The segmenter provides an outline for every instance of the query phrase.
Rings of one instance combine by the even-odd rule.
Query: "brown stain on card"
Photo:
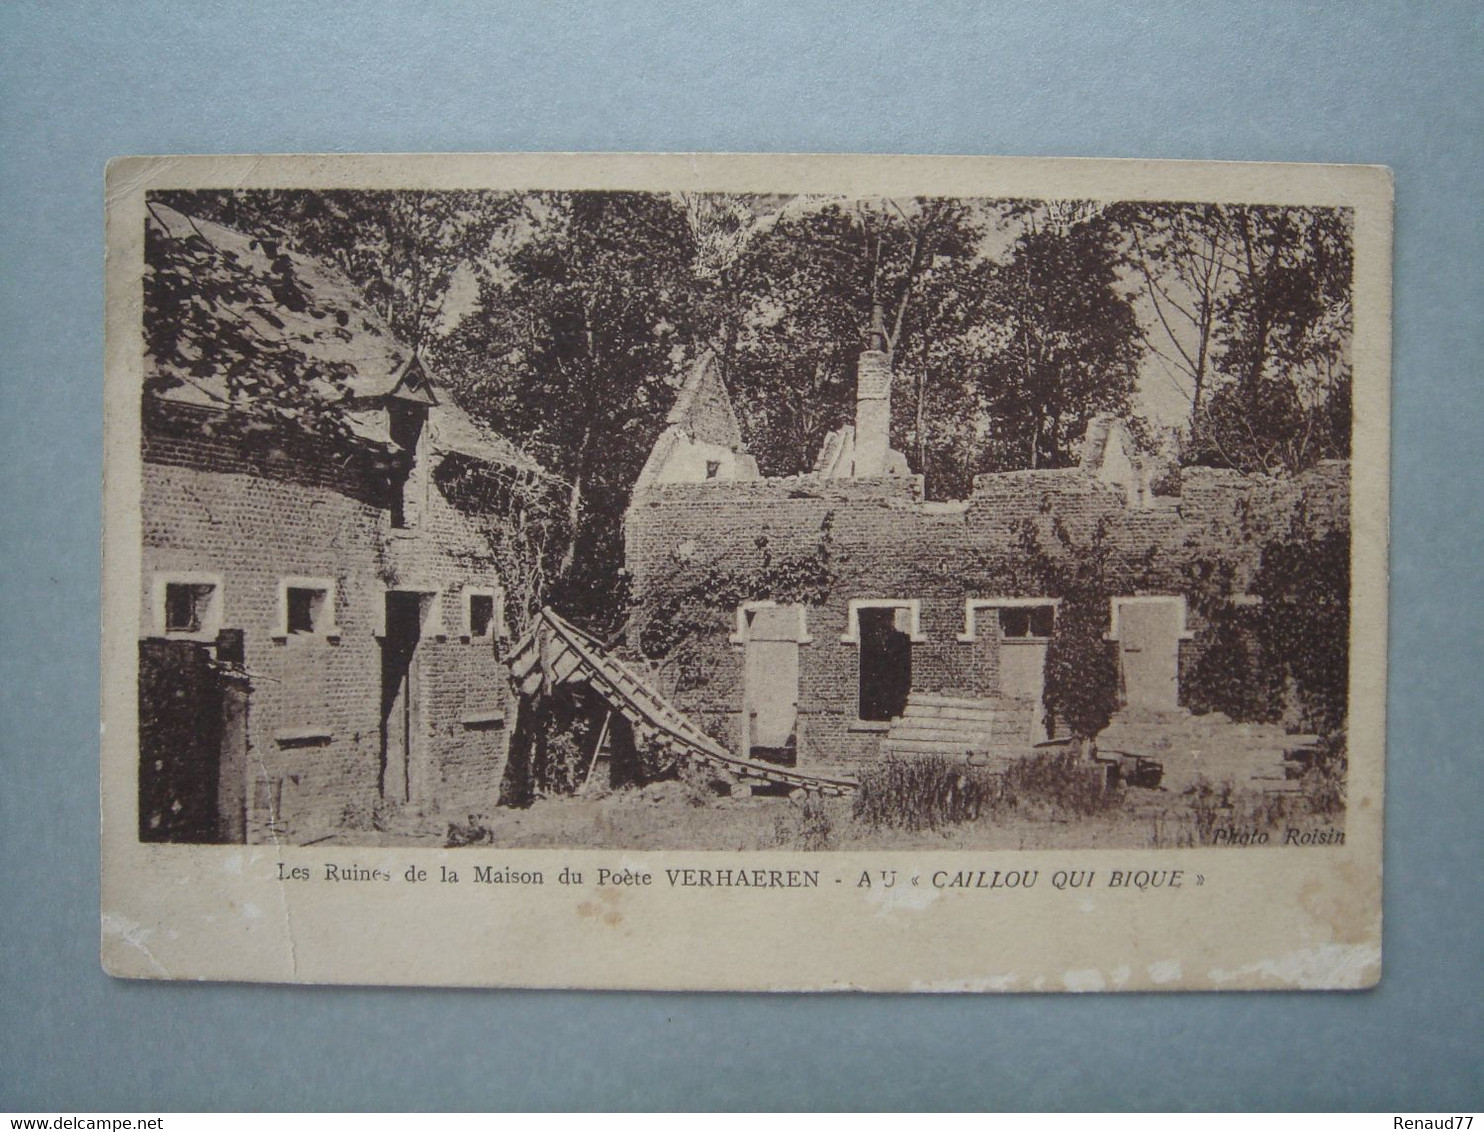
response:
[[[621,898],[620,892],[615,889],[606,889],[599,892],[596,900],[583,900],[577,907],[577,912],[580,917],[590,919],[597,919],[606,926],[616,928],[622,924],[624,915],[612,906],[620,902]],[[605,904],[611,906],[605,908]]]
[[[1298,894],[1299,904],[1308,915],[1326,926],[1334,943],[1351,945],[1372,942],[1375,937],[1375,908],[1354,864],[1349,862],[1340,862],[1335,865],[1333,874],[1324,878],[1314,878],[1303,885]]]

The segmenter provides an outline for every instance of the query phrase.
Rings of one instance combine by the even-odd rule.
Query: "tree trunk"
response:
[[[925,402],[926,390],[928,386],[928,369],[930,353],[929,335],[925,329],[922,338],[922,361],[916,384],[916,398],[914,432],[916,448],[916,472],[921,475],[926,475],[926,455],[925,432],[926,425]]]
[[[568,542],[558,567],[558,576],[564,578],[569,575],[575,563],[577,539],[582,507],[582,492],[589,442],[591,437],[592,427],[590,423],[584,429],[583,438],[579,448],[577,465],[569,493],[567,510],[568,524]]]

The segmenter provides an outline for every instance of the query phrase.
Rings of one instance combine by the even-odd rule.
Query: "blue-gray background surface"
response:
[[[1481,1028],[1480,729],[1481,238],[1481,5],[1452,3],[990,4],[839,3],[387,4],[242,5],[183,3],[5,5],[0,15],[0,453],[4,471],[0,637],[0,1109],[777,1107],[842,1108],[1310,1107],[1440,1109],[1481,1106]],[[1391,670],[1384,984],[1374,993],[970,998],[731,996],[470,992],[134,984],[107,979],[97,964],[97,693],[103,169],[109,156],[133,153],[547,149],[933,152],[1366,162],[1392,165],[1397,187]]]

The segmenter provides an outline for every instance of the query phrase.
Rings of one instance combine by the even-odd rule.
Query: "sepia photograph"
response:
[[[149,193],[145,206],[142,575],[139,647],[139,836],[142,841],[665,849],[1074,848],[1343,843],[1346,811],[1353,216],[1350,209],[1195,202],[672,192],[199,190]]]

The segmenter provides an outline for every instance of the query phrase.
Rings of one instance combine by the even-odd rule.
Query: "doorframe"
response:
[[[911,643],[921,643],[928,640],[921,630],[921,599],[850,599],[848,603],[847,620],[847,631],[840,637],[841,643],[860,644],[859,612],[863,609],[895,609],[904,608],[909,611],[911,627],[908,634]]]
[[[1110,627],[1103,639],[1112,642],[1119,642],[1119,609],[1126,604],[1137,604],[1176,603],[1178,611],[1178,628],[1175,638],[1175,703],[1179,705],[1181,695],[1180,642],[1194,639],[1195,633],[1188,627],[1187,616],[1188,610],[1185,596],[1178,594],[1159,595],[1136,595],[1110,598]],[[1122,705],[1126,706],[1128,701],[1121,649],[1118,652],[1118,675]]]
[[[861,610],[908,610],[909,616],[908,645],[926,642],[927,638],[921,629],[921,599],[882,599],[850,599],[848,603],[847,632],[840,637],[842,643],[856,645],[855,705],[850,729],[884,732],[889,729],[889,721],[867,720],[860,716],[864,655],[861,648],[860,614]],[[911,675],[909,671],[908,696],[911,692]],[[909,664],[912,658],[909,648]]]
[[[387,640],[387,607],[393,594],[419,598],[418,630],[408,662],[405,710],[408,714],[408,732],[403,758],[403,773],[406,783],[406,806],[426,806],[430,799],[424,796],[431,784],[423,781],[423,775],[432,769],[424,764],[430,756],[429,743],[431,736],[428,724],[425,684],[421,670],[421,646],[426,641],[447,641],[447,629],[443,616],[443,591],[437,588],[412,585],[398,585],[385,587],[375,610],[373,634],[380,644],[382,654],[379,699],[385,698],[385,651]],[[384,715],[381,721],[380,761],[381,795],[387,798],[386,783],[388,747],[386,731],[387,721]]]
[[[382,592],[382,598],[374,610],[372,635],[381,640],[386,636],[386,596],[393,594],[406,594],[413,595],[429,600],[421,612],[419,640],[446,640],[448,635],[443,612],[444,594],[440,588],[432,586],[404,585],[387,586]]]
[[[729,636],[729,642],[744,648],[749,640],[751,621],[749,614],[755,611],[766,608],[777,608],[780,604],[773,599],[747,601],[739,604],[736,611],[736,623],[734,632]],[[807,627],[807,607],[803,602],[791,603],[798,611],[798,630],[797,643],[802,646],[813,643],[814,638],[809,635]]]
[[[736,612],[736,627],[729,640],[741,654],[742,675],[740,680],[741,702],[738,714],[738,752],[744,759],[751,756],[751,732],[747,658],[747,652],[750,642],[751,619],[749,614],[762,609],[779,608],[780,603],[771,599],[745,601],[738,605]],[[795,690],[795,758],[803,758],[803,714],[798,701],[802,691],[803,663],[802,655],[796,655]],[[807,631],[807,606],[804,602],[786,603],[797,610],[798,618],[797,636],[794,641],[796,651],[814,641]]]

